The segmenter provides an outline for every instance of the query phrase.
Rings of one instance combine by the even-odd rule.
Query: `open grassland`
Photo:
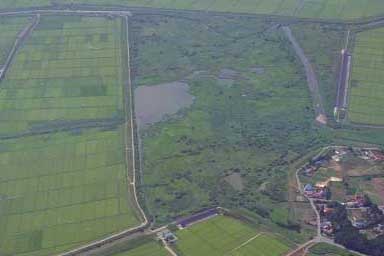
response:
[[[121,19],[88,18],[84,17],[42,17],[41,22],[35,31],[18,54],[5,80],[1,83],[0,98],[1,133],[0,150],[0,255],[49,255],[105,236],[138,224],[139,220],[128,190],[127,177],[131,162],[126,160],[125,129],[123,129],[123,84],[125,63],[122,59],[126,52],[124,52],[125,38]],[[58,132],[63,129],[67,132]]]
[[[169,255],[162,245],[158,242],[149,242],[125,252],[117,254],[112,255],[114,256],[167,256]]]
[[[284,208],[287,200],[287,164],[314,147],[321,145],[328,140],[327,135],[317,127],[313,125],[314,115],[302,67],[282,32],[275,24],[243,18],[205,18],[203,23],[180,18],[156,17],[133,17],[131,30],[135,41],[133,69],[135,85],[152,85],[181,80],[189,84],[191,94],[195,97],[194,104],[166,121],[158,123],[141,132],[143,139],[144,162],[142,190],[145,194],[149,211],[158,224],[167,222],[181,214],[186,214],[196,209],[217,204],[228,207],[245,208],[270,219],[275,208]],[[235,173],[242,180],[243,188],[234,188],[225,178]],[[287,227],[294,226],[294,220],[286,221]]]
[[[384,80],[384,70],[383,66],[384,62],[384,28],[380,28],[357,33],[353,51],[352,64],[352,72],[350,94],[349,118],[352,122],[376,125],[384,125],[384,114],[383,110],[384,106],[384,88],[383,84]]]
[[[7,79],[1,83],[0,100],[0,135],[28,130],[34,132],[60,124],[61,127],[80,120],[87,121],[112,122],[121,120],[122,104],[122,90],[121,29],[121,19],[107,20],[96,18],[64,17],[43,17],[40,24],[19,52],[14,61],[7,75]]]
[[[249,256],[253,255],[276,256],[282,255],[288,251],[289,251],[289,247],[273,236],[269,234],[259,233],[259,231],[247,226],[239,221],[234,219],[222,216],[219,216],[204,222],[196,224],[191,227],[181,230],[176,233],[179,239],[175,246],[176,250],[179,251],[181,255],[194,256],[206,255],[215,256],[227,255],[236,256]]]
[[[17,18],[7,17],[4,17],[0,18],[0,29],[1,33],[0,40],[0,69],[3,64],[4,64],[13,45],[19,32],[27,25],[27,18]]]
[[[225,12],[252,13],[256,14],[277,15],[292,16],[308,18],[333,19],[350,19],[370,17],[384,14],[384,3],[380,0],[324,0],[320,1],[306,0],[222,0],[185,0],[181,1],[167,0],[148,0],[146,1],[138,0],[59,0],[55,1],[43,0],[2,0],[0,4],[0,8],[9,8],[39,6],[45,6],[52,3],[59,4],[67,4],[71,3],[104,5],[106,6],[117,5],[141,7],[148,7],[174,9],[189,10],[204,10]]]

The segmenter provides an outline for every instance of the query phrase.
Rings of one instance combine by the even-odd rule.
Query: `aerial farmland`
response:
[[[56,0],[3,0],[0,6],[0,256],[92,255],[101,256],[225,256],[369,255],[384,256],[384,125],[382,73],[384,30],[384,3],[379,0],[222,0],[218,1]]]

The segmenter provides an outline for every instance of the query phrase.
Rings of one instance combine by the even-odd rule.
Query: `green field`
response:
[[[181,1],[167,0],[150,0],[146,1],[138,0],[68,0],[60,0],[56,1],[44,0],[2,0],[0,4],[0,8],[9,8],[39,6],[45,6],[51,4],[51,2],[63,4],[75,3],[80,4],[93,4],[110,6],[115,5],[176,9],[199,10],[204,10],[225,12],[262,14],[277,15],[292,16],[308,18],[335,19],[349,19],[362,18],[384,14],[384,2],[380,0],[324,0],[320,1],[306,0],[256,0],[252,1],[248,0],[222,0],[218,1],[214,0],[185,0]]]
[[[237,220],[223,216],[219,216],[212,219],[192,226],[183,230],[178,231],[176,234],[179,239],[175,247],[177,251],[181,252],[181,255],[194,256],[206,255],[215,256],[229,255],[234,256],[250,256],[254,255],[275,256],[283,255],[285,253],[289,251],[289,247],[272,235],[259,232]]]
[[[158,242],[150,242],[143,245],[139,246],[138,247],[122,253],[112,255],[115,256],[167,256],[169,255],[162,245]]]
[[[59,125],[63,127],[77,121],[118,122],[121,118],[122,104],[121,31],[122,31],[120,19],[108,20],[93,18],[67,17],[42,17],[41,23],[17,54],[7,75],[7,79],[2,82],[2,89],[0,93],[0,135],[28,130],[37,132],[44,129],[54,128]]]
[[[7,17],[7,18],[2,17],[1,19],[0,17],[0,29],[1,33],[0,42],[0,69],[3,64],[4,64],[11,49],[16,39],[17,35],[27,24],[27,18],[11,18]]]
[[[352,122],[365,124],[378,125],[384,125],[384,116],[383,112],[384,104],[384,85],[383,87],[384,77],[383,72],[384,56],[384,29],[382,28],[364,31],[357,34],[355,44],[353,49],[351,82],[350,89],[349,117]]]
[[[331,245],[323,243],[321,243],[314,246],[309,250],[310,252],[309,256],[355,256],[357,255],[348,251]]]
[[[123,81],[125,74],[123,70],[126,64],[122,59],[127,54],[124,52],[125,36],[121,19],[88,18],[84,17],[48,17],[43,16],[39,25],[18,53],[5,80],[1,82],[0,101],[0,228],[0,255],[50,255],[137,225],[139,220],[128,192],[127,177],[127,168],[130,168],[130,162],[126,162],[124,137],[127,130],[123,128]]]

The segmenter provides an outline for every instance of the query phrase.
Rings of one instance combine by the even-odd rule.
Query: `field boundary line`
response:
[[[140,205],[137,195],[136,186],[136,160],[135,155],[136,157],[135,150],[135,133],[134,129],[135,125],[134,118],[134,102],[132,83],[131,78],[130,55],[129,32],[129,20],[128,16],[125,16],[126,26],[126,37],[127,43],[128,73],[129,78],[128,83],[130,98],[130,111],[131,115],[130,116],[131,134],[132,138],[131,142],[132,150],[132,159],[133,175],[131,184],[133,188],[133,191],[134,199],[136,203],[141,215],[142,215],[144,221],[143,222],[140,226],[144,226],[148,224],[148,220],[146,216],[144,211]],[[128,156],[128,151],[127,154]]]
[[[25,26],[25,27],[21,29],[16,36],[16,39],[14,43],[0,72],[0,82],[4,79],[7,72],[11,65],[15,55],[24,41],[28,40],[28,38],[34,30],[39,23],[40,21],[40,15],[39,13],[34,16],[33,21],[32,21]]]
[[[257,238],[264,234],[262,231],[261,233],[259,233],[249,239],[238,246],[230,251],[226,254],[224,255],[227,255],[243,247]]]

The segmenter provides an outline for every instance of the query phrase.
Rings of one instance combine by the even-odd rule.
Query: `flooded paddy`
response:
[[[173,83],[168,83],[151,86],[141,86],[135,89],[135,111],[139,128],[144,128],[150,125],[163,120],[167,116],[175,114],[182,109],[192,105],[194,98],[189,92],[189,87],[187,83],[181,82],[171,82]]]

